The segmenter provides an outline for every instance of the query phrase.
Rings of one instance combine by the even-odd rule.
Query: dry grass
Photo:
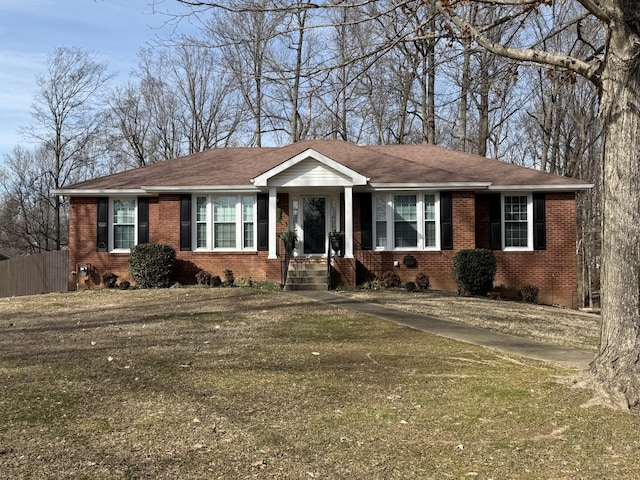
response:
[[[596,351],[598,345],[600,330],[600,316],[596,314],[542,305],[536,305],[520,302],[465,297],[450,293],[437,291],[417,292],[410,292],[400,289],[391,290],[347,290],[340,293],[362,300],[383,304],[387,306],[469,324],[509,334],[527,337],[544,342],[586,349]]]
[[[598,408],[580,409],[588,396],[555,381],[572,373],[546,364],[512,358],[497,352],[451,341],[279,292],[264,293],[248,289],[189,289],[145,291],[95,291],[0,300],[0,479],[78,478],[83,479],[310,479],[443,479],[636,478],[640,475],[638,430],[640,417]]]

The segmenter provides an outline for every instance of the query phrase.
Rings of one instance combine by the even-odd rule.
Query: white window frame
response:
[[[110,197],[109,200],[108,223],[109,235],[109,244],[108,248],[109,252],[118,253],[128,253],[132,250],[129,248],[115,248],[115,226],[119,224],[114,224],[114,212],[115,210],[114,205],[116,201],[127,200],[133,200],[134,204],[134,246],[136,246],[138,242],[138,201],[137,197]]]
[[[257,251],[257,195],[244,193],[229,193],[221,192],[213,194],[194,194],[192,197],[192,242],[194,251],[225,252],[233,252],[246,251],[253,252]],[[235,247],[214,247],[215,243],[214,230],[214,212],[213,203],[215,197],[235,197]],[[245,243],[244,232],[245,224],[250,223],[244,221],[243,198],[252,197],[253,224],[252,241],[253,247],[244,247]],[[206,198],[206,228],[206,246],[202,247],[198,247],[198,232],[197,228],[198,224],[204,222],[197,222],[197,214],[198,198]]]
[[[441,250],[440,200],[440,192],[427,190],[414,191],[399,190],[397,191],[383,191],[378,193],[374,193],[372,201],[372,218],[374,251],[437,251]],[[395,247],[395,208],[394,201],[395,197],[401,195],[410,195],[416,197],[416,210],[418,237],[416,247]],[[435,198],[435,231],[436,241],[434,246],[426,246],[425,217],[425,204],[424,199],[425,195],[433,195]],[[376,237],[377,222],[382,220],[377,218],[377,199],[383,195],[386,199],[386,246],[377,246]]]
[[[501,194],[501,215],[502,247],[504,251],[533,251],[533,195],[529,192],[509,192]],[[506,246],[506,223],[505,215],[506,217],[505,198],[508,197],[527,197],[527,246]]]

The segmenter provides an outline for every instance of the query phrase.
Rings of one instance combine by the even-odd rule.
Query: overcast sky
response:
[[[167,17],[152,12],[151,0],[0,0],[0,162],[15,146],[23,141],[17,130],[30,123],[30,109],[35,93],[35,76],[44,72],[43,64],[47,56],[56,47],[80,47],[95,52],[99,61],[108,64],[110,71],[118,74],[117,83],[124,82],[137,63],[137,53],[140,48],[148,46],[157,36],[170,34],[170,27],[164,26]],[[175,0],[165,0],[160,8],[173,11],[177,9]]]

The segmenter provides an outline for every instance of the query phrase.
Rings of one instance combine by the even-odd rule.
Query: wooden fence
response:
[[[0,261],[0,297],[18,296],[56,292],[67,292],[69,288],[69,250],[61,250],[13,258],[8,260]]]

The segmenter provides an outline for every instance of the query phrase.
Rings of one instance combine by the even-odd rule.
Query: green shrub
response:
[[[492,288],[497,266],[495,256],[490,250],[482,249],[469,249],[460,251],[453,257],[453,272],[455,280],[458,286],[459,292],[465,295],[471,295],[486,296]]]
[[[519,296],[522,301],[530,303],[537,304],[538,302],[539,288],[535,286],[531,285],[524,285],[519,292]]]
[[[206,271],[202,270],[200,270],[196,275],[196,281],[198,285],[210,286],[211,284],[212,274]]]
[[[176,255],[175,249],[171,245],[162,244],[146,243],[136,245],[131,251],[128,263],[130,273],[137,285],[143,288],[168,287],[172,284],[172,279]]]
[[[105,287],[108,288],[116,288],[116,284],[119,277],[118,275],[112,272],[105,272],[102,276],[102,280]]]
[[[417,287],[421,290],[427,290],[430,286],[430,279],[428,275],[424,273],[423,273],[416,275],[415,283]]]
[[[130,282],[125,280],[122,283],[121,281],[119,288],[122,290],[128,290],[130,287]]]
[[[392,271],[386,271],[381,278],[385,288],[394,288],[402,286],[402,281],[396,273]]]
[[[211,277],[210,284],[213,287],[220,287],[222,283],[221,277],[217,275],[215,275]]]
[[[418,288],[415,282],[411,281],[410,281],[405,284],[405,289],[410,292],[412,292],[416,290]]]

